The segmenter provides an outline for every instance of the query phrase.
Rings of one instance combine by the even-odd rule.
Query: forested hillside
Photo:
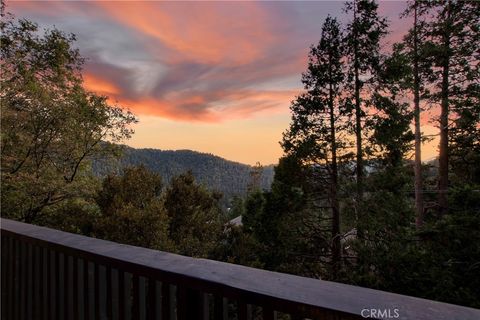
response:
[[[165,182],[169,182],[172,178],[188,171],[192,171],[195,178],[199,183],[203,184],[209,189],[223,193],[223,203],[227,205],[234,196],[244,196],[247,192],[249,184],[258,183],[258,187],[262,189],[269,189],[273,178],[273,165],[263,167],[262,173],[257,182],[253,181],[252,173],[256,169],[251,166],[227,160],[211,154],[197,152],[189,150],[181,150],[175,151],[169,150],[149,149],[137,149],[124,146],[122,157],[117,161],[109,159],[108,161],[97,160],[93,162],[93,170],[96,175],[103,176],[111,172],[119,173],[124,168],[130,166],[144,165],[147,168],[159,174],[163,178]]]
[[[42,31],[36,23],[6,15],[1,22],[0,56],[1,138],[1,205],[2,217],[77,233],[92,237],[196,257],[212,259],[286,273],[361,286],[480,308],[480,101],[480,76],[478,46],[480,39],[480,1],[410,1],[399,15],[409,24],[409,31],[390,46],[383,45],[390,30],[388,20],[375,0],[355,0],[345,3],[346,19],[328,16],[319,30],[319,41],[311,46],[305,71],[300,76],[304,90],[290,102],[291,120],[280,141],[284,153],[275,167],[250,166],[225,160],[217,156],[190,151],[168,151],[123,147],[123,153],[116,152],[134,133],[131,126],[138,120],[126,107],[111,104],[110,98],[85,89],[82,73],[83,59],[74,45],[75,37],[56,29]],[[422,162],[423,143],[433,137],[422,131],[422,117],[427,117],[427,123],[438,128],[438,153],[432,162]],[[242,215],[241,224],[226,224],[230,219]]]

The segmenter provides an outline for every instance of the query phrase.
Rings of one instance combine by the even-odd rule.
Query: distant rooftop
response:
[[[229,221],[230,223],[231,224],[237,226],[241,226],[243,225],[242,221],[242,217],[241,215]]]

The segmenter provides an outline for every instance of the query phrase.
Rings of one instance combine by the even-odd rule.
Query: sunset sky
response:
[[[84,71],[85,84],[88,89],[107,95],[136,114],[140,121],[135,127],[136,134],[127,144],[131,146],[165,149],[188,149],[216,154],[227,159],[252,164],[258,161],[264,164],[276,163],[282,153],[279,142],[290,121],[289,103],[301,89],[301,73],[305,70],[309,46],[319,40],[322,23],[329,13],[345,22],[350,18],[343,13],[344,1],[278,2],[225,2],[90,1],[8,1],[8,10],[18,17],[29,18],[44,27],[55,26],[63,31],[76,34],[78,49],[87,60]],[[409,26],[409,22],[398,17],[405,6],[405,1],[382,1],[379,12],[391,21],[391,32],[384,45],[399,41]],[[424,148],[424,159],[434,157],[437,143],[432,142]],[[425,115],[423,131],[428,134],[437,132]]]

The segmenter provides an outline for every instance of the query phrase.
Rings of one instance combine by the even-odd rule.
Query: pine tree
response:
[[[470,1],[466,3],[458,3],[456,8],[459,12],[454,16],[462,18],[460,23],[455,20],[453,36],[451,43],[452,57],[450,64],[451,71],[450,90],[450,102],[453,115],[449,117],[448,148],[449,163],[448,167],[452,175],[449,180],[457,179],[462,184],[480,184],[480,168],[479,164],[480,158],[480,70],[478,66],[480,57],[478,46],[480,39],[480,1]]]
[[[412,52],[414,83],[413,82],[414,104],[415,137],[415,162],[414,166],[415,180],[414,186],[415,192],[416,225],[417,229],[421,228],[424,222],[423,189],[422,167],[421,158],[421,137],[420,118],[421,114],[420,105],[420,86],[419,63],[419,34],[418,11],[417,0],[414,0],[414,23],[412,32],[413,48]]]
[[[214,249],[222,231],[222,225],[220,203],[221,194],[210,191],[203,186],[197,183],[191,171],[173,178],[164,193],[164,203],[170,222],[168,231],[178,253],[195,257],[208,257]]]
[[[414,164],[414,180],[416,223],[417,230],[424,225],[424,205],[423,192],[424,186],[422,168],[422,151],[421,112],[421,104],[426,95],[426,87],[427,79],[431,77],[432,73],[432,62],[430,57],[430,53],[432,45],[428,40],[425,30],[426,21],[422,16],[422,9],[419,1],[414,0],[401,15],[402,18],[409,17],[413,17],[413,25],[400,43],[394,44],[390,62],[395,60],[396,69],[384,71],[391,73],[390,77],[394,78],[394,82],[399,86],[399,90],[405,91],[406,94],[413,96],[413,111],[415,143]]]
[[[319,205],[331,209],[332,259],[334,266],[333,271],[337,270],[341,258],[340,237],[340,212],[338,194],[338,170],[339,152],[347,147],[348,143],[344,137],[346,133],[346,124],[342,119],[342,115],[339,104],[342,85],[344,78],[344,68],[342,60],[341,41],[341,33],[339,24],[335,18],[328,17],[323,25],[321,39],[317,46],[312,47],[310,52],[308,69],[303,75],[302,81],[305,87],[306,91],[295,100],[292,105],[292,122],[290,128],[284,135],[282,145],[287,154],[296,156],[306,165],[311,167],[317,179],[314,183],[318,186],[328,186],[326,203]],[[339,139],[339,131],[344,134]]]
[[[477,44],[479,40],[479,27],[480,3],[476,1],[465,1],[444,0],[432,2],[419,2],[421,15],[428,19],[425,26],[427,34],[432,45],[431,56],[434,62],[433,69],[433,76],[430,80],[432,92],[430,96],[431,101],[440,107],[439,127],[440,131],[438,184],[438,205],[440,214],[445,214],[448,209],[449,176],[450,162],[449,158],[451,153],[450,142],[457,134],[466,113],[466,109],[471,109],[475,113],[476,105],[474,101],[478,101],[478,82],[479,78],[478,63],[478,51]],[[474,135],[476,130],[470,134]]]
[[[161,197],[163,186],[161,177],[157,174],[150,171],[143,166],[125,168],[121,175],[109,175],[103,180],[101,189],[95,198],[97,204],[101,212],[94,225],[94,232],[96,237],[127,244],[169,251],[173,251],[173,243],[169,238],[168,233],[169,219]]]
[[[351,22],[347,25],[346,36],[344,40],[349,65],[348,78],[349,89],[352,92],[346,100],[346,105],[352,109],[355,118],[353,128],[356,140],[356,176],[357,208],[363,199],[364,187],[364,134],[365,102],[362,98],[362,94],[367,94],[365,86],[374,82],[380,61],[380,40],[386,35],[387,23],[386,19],[378,15],[378,4],[372,0],[355,0],[346,4],[346,12],[351,12],[353,16]],[[358,230],[360,235],[362,230]]]

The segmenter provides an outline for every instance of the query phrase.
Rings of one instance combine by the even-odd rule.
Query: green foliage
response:
[[[369,134],[368,129],[365,125],[365,120],[367,113],[365,102],[365,97],[371,96],[371,86],[378,82],[377,76],[380,68],[380,40],[387,34],[387,20],[379,15],[377,2],[373,0],[355,0],[346,3],[345,11],[352,14],[351,20],[346,27],[346,34],[342,43],[344,47],[346,60],[348,64],[348,68],[345,86],[348,93],[344,96],[343,101],[345,115],[351,119],[349,126],[351,133],[355,135],[356,157],[355,169],[356,181],[356,202],[360,205],[363,199],[365,167],[364,158],[366,149],[364,143]],[[360,236],[363,230],[358,229]],[[358,205],[357,212],[362,209]]]
[[[215,192],[208,191],[206,188],[196,183],[192,173],[188,172],[172,179],[170,184],[165,191],[164,199],[164,203],[170,222],[168,231],[170,237],[175,244],[176,251],[182,254],[197,257],[207,257],[214,248],[223,229],[223,224],[219,202],[221,195]]]
[[[130,166],[143,165],[149,169],[160,174],[167,183],[174,177],[190,170],[198,182],[211,190],[215,190],[223,194],[221,202],[223,209],[230,207],[235,196],[244,197],[248,191],[248,187],[251,182],[251,178],[250,174],[252,170],[252,166],[226,160],[220,157],[208,154],[187,150],[181,150],[175,151],[151,149],[136,149],[124,146],[123,149],[123,154],[118,161],[114,162],[109,159],[98,158],[93,162],[92,167],[95,174],[99,176],[104,176],[109,173],[121,171],[122,168]],[[273,165],[262,167],[259,185],[260,189],[269,189],[273,178]]]
[[[173,178],[169,185],[164,187],[160,175],[149,170],[142,166],[128,167],[119,175],[109,175],[104,178],[102,187],[95,199],[100,212],[99,216],[95,219],[94,233],[97,237],[123,243],[183,254],[196,257],[207,257],[212,255],[218,243],[223,231],[223,222],[219,204],[220,195],[209,191],[202,186],[197,184],[191,172],[186,173]]]
[[[353,79],[356,67],[361,74],[376,73],[380,64],[380,41],[387,33],[388,20],[378,15],[378,3],[373,0],[354,0],[346,3],[345,10],[348,13],[352,13],[353,18],[346,28],[346,34],[344,43],[347,55],[350,59],[351,65],[349,76]],[[362,84],[366,80],[360,80]]]
[[[380,55],[380,40],[386,33],[386,21],[378,15],[378,5],[372,0],[355,0],[346,5],[347,12],[353,12],[353,19],[345,28],[345,38],[337,19],[327,17],[320,42],[310,50],[308,68],[301,78],[306,90],[292,102],[292,122],[281,143],[286,154],[275,168],[271,189],[272,168],[252,167],[229,162],[214,156],[185,151],[136,150],[125,147],[125,156],[111,166],[106,164],[118,149],[114,143],[130,137],[134,115],[107,104],[107,98],[84,90],[80,73],[83,61],[73,44],[75,37],[54,29],[41,32],[33,22],[6,17],[1,23],[1,141],[2,215],[114,241],[200,257],[208,257],[236,263],[306,276],[328,279],[442,301],[480,307],[480,153],[480,119],[478,54],[480,1],[414,1],[405,14],[416,8],[420,18],[414,35],[420,39],[420,46],[414,49],[412,29],[386,58]],[[449,178],[448,211],[440,215],[428,214],[421,229],[414,226],[413,171],[407,159],[412,150],[410,95],[413,91],[443,107],[450,116],[442,131],[448,133]],[[439,177],[435,165],[425,169],[425,189],[433,189]],[[231,209],[227,214],[222,213],[221,195],[211,189],[224,192]],[[243,225],[233,226],[227,220],[242,216]],[[426,191],[425,199],[432,208],[438,205]],[[362,181],[362,196],[351,197],[358,188],[360,177]],[[414,56],[418,63],[418,73],[411,68]],[[102,184],[92,172],[105,176]],[[363,154],[371,156],[364,164]],[[353,133],[358,146],[354,151]],[[142,163],[146,166],[129,166]]]
[[[242,217],[242,222],[245,229],[249,232],[255,233],[256,236],[261,238],[264,233],[264,209],[266,200],[263,191],[257,191],[248,195],[247,199],[245,201],[245,213]]]
[[[95,231],[98,227],[97,223],[102,215],[93,198],[98,190],[96,184],[88,186],[90,191],[88,195],[83,195],[77,198],[69,199],[60,203],[56,206],[46,208],[44,214],[36,220],[37,224],[43,225],[68,232],[80,234],[88,236],[95,237],[96,235]]]
[[[252,236],[255,240],[259,260],[266,269],[309,276],[319,276],[319,265],[323,257],[328,254],[329,240],[318,242],[323,235],[327,240],[329,236],[327,230],[322,231],[320,235],[316,233],[320,228],[321,215],[313,214],[308,202],[310,185],[305,179],[305,168],[296,157],[285,157],[280,160],[279,164],[275,169],[275,177],[271,192],[256,192],[249,195],[246,199],[243,220],[243,235]]]
[[[463,108],[457,110],[457,116],[454,121],[454,125],[450,131],[450,162],[452,174],[452,180],[459,182],[470,183],[480,185],[480,166],[478,166],[480,159],[480,86],[478,83],[469,85],[471,92],[470,97],[463,101]]]
[[[283,137],[282,146],[285,152],[291,159],[295,158],[300,165],[297,169],[310,186],[309,192],[305,197],[310,203],[308,211],[302,211],[302,216],[295,225],[299,230],[299,237],[304,241],[321,239],[321,248],[316,253],[309,249],[305,252],[297,252],[301,255],[307,255],[315,260],[332,261],[332,269],[338,270],[341,252],[340,243],[340,213],[338,185],[339,175],[345,171],[339,171],[339,167],[346,163],[350,157],[351,139],[347,138],[349,125],[342,99],[342,92],[345,88],[344,84],[345,80],[342,37],[340,26],[335,18],[327,17],[322,28],[322,36],[317,46],[311,46],[307,71],[303,74],[302,81],[306,90],[291,104],[292,120],[290,127]],[[272,212],[281,211],[280,205],[287,205],[283,200],[285,189],[278,189],[272,195]],[[330,225],[326,224],[327,219],[331,221]],[[322,233],[318,235],[312,235],[316,232]],[[284,220],[290,220],[283,216]]]
[[[467,186],[460,188],[455,188],[450,197],[450,213],[438,219],[429,219],[422,232],[418,234],[408,221],[412,221],[412,211],[408,209],[408,203],[398,201],[398,197],[384,193],[375,199],[380,203],[376,211],[382,215],[372,219],[368,228],[365,243],[356,243],[355,248],[358,254],[356,264],[349,265],[345,281],[359,285],[410,295],[476,307],[480,307],[480,298],[478,294],[478,278],[480,255],[480,239],[477,231],[480,227],[480,194],[471,187]]]
[[[413,116],[407,103],[400,103],[396,101],[394,97],[382,96],[379,94],[374,94],[370,102],[379,111],[366,122],[372,132],[370,139],[369,153],[374,155],[378,159],[382,160],[382,165],[396,167],[402,165],[403,161],[412,149],[414,137],[413,133],[410,128]]]
[[[102,213],[95,226],[95,234],[99,237],[117,242],[163,250],[172,250],[173,246],[168,236],[169,219],[161,197],[162,185],[161,176],[152,173],[143,167],[126,168],[122,176],[108,176],[104,179],[102,187],[96,198],[96,202]]]
[[[100,141],[107,139],[117,142],[130,137],[133,132],[129,126],[135,119],[134,115],[119,108],[108,105],[106,97],[99,96],[83,89],[80,71],[83,61],[77,49],[73,48],[74,36],[65,34],[57,29],[40,31],[35,23],[25,20],[16,21],[9,15],[1,23],[1,94],[1,127],[2,203],[2,212],[6,216],[30,222],[34,221],[45,213],[45,208],[59,204],[64,201],[78,196],[88,178],[86,172],[88,160],[91,156],[108,151],[100,147]]]
[[[251,237],[250,248],[256,248],[258,255],[249,255],[251,261],[258,261],[268,269],[328,279],[416,296],[479,307],[478,281],[480,240],[478,236],[480,195],[478,191],[479,153],[479,131],[477,72],[478,57],[473,54],[471,45],[478,36],[478,3],[468,2],[463,8],[458,1],[451,1],[450,14],[454,14],[451,47],[450,93],[449,98],[452,114],[449,141],[450,168],[449,211],[443,215],[428,214],[420,232],[415,225],[412,164],[407,159],[412,153],[414,136],[410,128],[413,117],[410,101],[414,82],[412,60],[414,55],[411,30],[402,43],[395,45],[391,56],[381,57],[379,41],[386,32],[386,21],[377,15],[377,5],[372,1],[354,1],[347,5],[347,10],[354,13],[354,18],[347,28],[347,35],[342,42],[350,69],[330,68],[322,59],[325,47],[320,45],[311,49],[308,70],[303,76],[306,91],[292,102],[292,122],[282,141],[286,156],[276,169],[271,191],[252,193],[246,198],[242,212],[244,225],[233,232],[231,238]],[[415,52],[418,64],[419,96],[432,102],[440,101],[440,63],[447,53],[440,47],[448,24],[446,11],[447,1],[421,2],[419,13],[422,18],[430,11],[436,19],[419,19],[416,33],[421,42]],[[345,230],[349,235],[343,243],[341,270],[329,269],[331,241],[326,220],[332,207],[332,189],[337,190]],[[359,132],[355,125],[362,124],[361,147],[354,151],[349,139],[332,144],[332,134],[326,114],[335,107],[334,118],[335,129],[347,135]],[[438,176],[435,167],[425,168],[426,179],[424,187],[426,212],[437,205],[434,191]],[[357,181],[350,177],[355,166],[358,171],[358,151],[371,157],[365,163],[363,197],[351,198]],[[333,79],[327,72],[338,70],[337,88],[362,90],[362,99],[349,98],[350,92],[345,90],[341,100],[330,100]],[[338,185],[335,189],[332,176],[332,151],[339,151]],[[245,252],[231,245],[232,252],[239,252],[239,259],[226,255],[232,261],[247,261]],[[358,114],[361,120],[353,125],[341,117],[352,118]],[[452,81],[458,75],[462,75],[462,80]],[[243,242],[230,240],[230,245]],[[357,163],[351,160],[357,154]],[[361,100],[360,109],[355,103]]]
[[[443,279],[430,288],[431,296],[435,296],[437,299],[454,303],[468,305],[478,308],[480,307],[480,297],[478,293],[480,282],[478,275],[480,271],[480,236],[478,232],[480,228],[480,199],[479,186],[471,186],[465,185],[458,188],[453,188],[449,198],[450,208],[449,214],[443,217],[433,225],[433,234],[428,235],[431,237],[427,243],[429,251],[433,254],[433,261],[431,265],[437,267],[433,274],[434,278]]]
[[[231,202],[231,208],[227,209],[227,213],[226,217],[229,221],[240,216],[242,216],[245,214],[244,205],[244,199],[240,197],[236,196],[234,196],[232,201]]]
[[[262,250],[260,245],[254,236],[250,232],[245,232],[242,226],[227,225],[224,232],[222,234],[212,256],[216,259],[219,260],[231,263],[249,266],[259,268],[263,268],[264,264],[260,261],[259,254]]]

